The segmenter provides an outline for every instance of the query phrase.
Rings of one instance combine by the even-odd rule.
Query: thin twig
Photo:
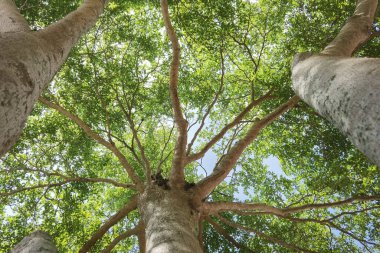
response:
[[[187,156],[190,154],[192,146],[193,146],[199,134],[203,128],[205,124],[205,122],[212,109],[216,103],[219,97],[223,90],[224,86],[225,66],[225,64],[224,57],[222,49],[220,53],[221,61],[221,69],[222,71],[220,79],[220,83],[218,91],[216,93],[212,102],[207,109],[201,121],[201,123],[199,127],[196,131],[191,141],[188,145],[187,150]]]

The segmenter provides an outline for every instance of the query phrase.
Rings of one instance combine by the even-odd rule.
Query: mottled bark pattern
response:
[[[43,89],[45,83],[48,83],[51,79],[51,74],[49,68],[51,61],[44,51],[49,47],[44,42],[39,40],[33,33],[22,32],[12,33],[2,34],[0,38],[0,67],[0,156],[7,152],[12,145],[16,142],[34,105]]]
[[[296,64],[293,70],[293,86],[297,94],[320,114],[335,124],[336,127],[342,130],[353,143],[377,165],[380,166],[380,107],[379,103],[380,93],[380,59],[362,58],[345,58],[322,56],[313,56]]]
[[[198,213],[190,207],[189,201],[189,197],[184,191],[176,190],[167,190],[155,185],[147,187],[147,188],[140,198],[139,209],[146,226],[145,234],[146,236],[146,252],[151,253],[200,253],[202,250],[197,239],[198,229],[197,227],[199,218]]]
[[[79,39],[81,35],[94,25],[104,6],[103,1],[97,0],[88,0],[83,3],[81,7],[60,21],[39,32],[30,31],[26,21],[20,14],[12,0],[2,0],[0,3],[0,56],[0,157],[6,153],[18,139],[24,127],[26,121],[43,89],[51,80],[62,65],[71,49]]]
[[[354,51],[362,45],[369,37],[371,33],[371,27],[378,2],[377,0],[357,0],[354,14],[347,22],[333,41],[319,54],[302,53],[296,56],[293,65],[292,78],[294,91],[307,103],[319,113],[330,121],[338,128],[371,160],[378,166],[380,166],[380,84],[379,76],[380,72],[380,59],[358,58],[350,58]]]
[[[1,0],[0,3],[0,33],[28,31],[30,30],[27,22],[24,18],[19,12],[13,0]]]
[[[51,237],[46,233],[42,231],[35,231],[37,232],[33,232],[30,236],[25,237],[23,240],[18,243],[10,253],[57,253],[58,251],[53,242]]]

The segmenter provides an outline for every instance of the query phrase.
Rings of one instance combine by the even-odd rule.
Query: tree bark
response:
[[[36,231],[31,234],[31,235],[26,237],[18,243],[10,253],[57,253],[58,251],[51,238],[50,235],[45,232],[41,231]]]
[[[19,12],[13,0],[3,0],[1,1],[0,2],[0,33],[28,31],[30,31],[29,25],[22,15]]]
[[[296,56],[294,61],[292,73],[293,88],[298,95],[321,115],[329,120],[349,138],[371,161],[380,167],[380,82],[379,78],[380,70],[380,59],[360,58],[351,58],[351,55],[371,36],[371,28],[377,5],[378,0],[358,0],[354,14],[347,22],[338,35],[320,54],[303,53]]]
[[[104,7],[104,2],[100,0],[87,0],[76,10],[60,21],[52,25],[41,31],[36,32],[30,31],[25,20],[21,15],[12,0],[5,0],[0,3],[0,111],[0,157],[4,155],[14,144],[18,140],[26,121],[43,89],[52,79],[64,62],[71,49],[79,39],[89,28],[93,26]]]
[[[186,192],[178,190],[165,190],[155,185],[150,185],[140,197],[139,209],[146,227],[145,231],[146,243],[146,252],[151,253],[159,253],[163,252],[168,253],[199,253],[203,252],[197,238],[198,232],[198,227],[199,213],[191,208],[189,195]]]
[[[320,114],[331,122],[338,128],[373,162],[380,167],[380,78],[380,59],[362,58],[351,58],[317,55],[315,55],[307,59],[298,63],[293,69],[293,86],[299,96]]]

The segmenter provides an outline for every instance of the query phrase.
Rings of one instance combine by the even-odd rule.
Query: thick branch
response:
[[[243,250],[243,252],[254,252],[246,246],[238,242],[222,227],[217,223],[210,218],[208,217],[206,218],[205,218],[220,235],[221,235],[228,241],[237,248]]]
[[[252,125],[245,136],[236,143],[231,149],[222,159],[211,175],[205,178],[198,183],[195,188],[195,196],[194,201],[196,206],[199,205],[201,200],[208,196],[212,191],[218,185],[226,178],[228,174],[235,165],[238,159],[245,149],[258,135],[262,129],[271,123],[275,120],[285,112],[297,104],[299,100],[299,97],[295,96],[288,101],[280,106],[274,111]],[[195,202],[199,201],[198,203]]]
[[[161,8],[163,16],[164,23],[170,40],[172,44],[173,56],[170,71],[170,78],[169,89],[172,106],[174,115],[174,119],[177,127],[177,138],[171,173],[170,180],[173,186],[181,188],[184,184],[184,158],[186,154],[187,136],[187,128],[188,124],[183,115],[178,94],[178,81],[180,62],[180,47],[178,39],[174,29],[171,23],[168,8],[168,4],[167,0],[161,0]]]
[[[138,240],[140,253],[146,253],[146,241],[145,232],[144,230],[140,230],[138,234]]]
[[[222,130],[209,141],[199,152],[191,155],[187,158],[187,162],[185,163],[189,163],[199,159],[203,157],[211,147],[215,144],[221,139],[222,139],[227,132],[229,130],[238,124],[251,109],[256,106],[259,105],[266,100],[270,98],[271,94],[270,90],[268,93],[258,99],[251,102],[234,120],[222,128]]]
[[[71,49],[77,41],[88,29],[94,25],[104,6],[103,0],[86,0],[78,9],[70,14],[65,18],[43,30],[36,32],[22,32],[8,33],[7,36],[1,36],[0,45],[1,50],[0,55],[0,65],[1,69],[0,82],[0,156],[2,156],[12,147],[19,138],[26,121],[43,90],[49,83],[65,61]],[[17,9],[13,9],[14,13],[8,17],[13,16],[18,24],[22,24],[21,17],[16,13]],[[11,8],[10,0],[1,0],[2,7]],[[26,25],[24,24],[17,28],[22,30],[26,29]],[[0,15],[0,20],[4,21],[5,16]]]
[[[135,235],[137,235],[143,228],[141,224],[139,224],[139,225],[132,229],[126,231],[115,238],[102,252],[103,253],[107,253],[111,252],[111,251],[120,241],[124,240],[129,237]]]
[[[29,25],[25,19],[20,13],[16,5],[13,0],[1,0],[0,3],[0,33],[15,32],[26,32],[30,31]]]
[[[129,176],[136,185],[139,190],[142,190],[143,185],[140,179],[135,172],[132,167],[129,163],[126,158],[114,144],[110,143],[105,140],[95,132],[82,120],[78,117],[57,104],[53,103],[42,97],[40,97],[39,100],[40,102],[49,107],[58,111],[59,113],[68,118],[78,125],[90,138],[94,140],[108,149],[117,157]]]
[[[260,203],[250,203],[228,202],[205,202],[204,204],[203,202],[201,209],[203,213],[207,215],[212,214],[216,214],[220,212],[231,211],[255,211],[266,212],[277,215],[281,216],[285,215],[283,210],[266,204]]]
[[[288,215],[305,211],[319,209],[324,209],[342,206],[356,202],[364,202],[369,201],[380,200],[380,195],[375,195],[373,196],[355,196],[344,200],[332,202],[311,204],[301,205],[297,207],[283,208],[278,208],[264,204],[260,203],[247,203],[225,202],[207,202],[203,203],[201,209],[204,213],[209,214],[214,214],[220,212],[227,211],[231,211],[235,212],[240,211],[258,211],[265,214],[271,214],[283,217],[288,216]]]
[[[263,239],[282,246],[288,249],[294,250],[299,252],[316,253],[316,252],[306,249],[301,248],[295,245],[287,243],[282,240],[265,234],[257,230],[240,225],[232,222],[226,219],[219,215],[215,216],[222,222],[231,227],[232,227],[249,232],[256,234],[259,237]]]
[[[371,29],[378,2],[377,0],[358,0],[356,6],[354,14],[347,22],[343,27],[340,32],[337,36],[322,52],[322,54],[333,56],[343,56],[350,57],[357,47],[367,40],[371,34]]]
[[[108,1],[106,0],[85,0],[83,4],[76,10],[72,12],[62,19],[57,22],[50,25],[46,28],[37,32],[38,36],[49,44],[50,48],[46,48],[47,52],[51,55],[52,63],[50,64],[52,68],[51,72],[52,76],[57,72],[66,59],[72,47],[76,44],[80,37],[90,29],[96,22],[103,11],[105,6]]]
[[[79,253],[85,253],[89,251],[95,244],[98,240],[100,240],[109,229],[116,224],[125,217],[132,211],[136,209],[138,200],[137,196],[135,196],[131,198],[131,199],[125,206],[107,220],[92,236],[84,245],[79,251]]]

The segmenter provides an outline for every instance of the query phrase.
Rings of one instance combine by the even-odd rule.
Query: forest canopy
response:
[[[178,94],[183,116],[187,123],[186,161],[184,171],[185,189],[190,189],[213,171],[257,122],[264,122],[253,141],[246,147],[226,178],[202,201],[218,203],[230,202],[261,203],[285,211],[275,212],[237,210],[213,212],[210,204],[208,212],[200,221],[200,242],[206,252],[378,252],[380,243],[380,171],[335,128],[302,101],[295,101],[291,83],[291,67],[294,54],[301,52],[320,52],[336,35],[355,9],[355,1],[335,0],[286,1],[282,0],[250,0],[184,1],[169,1],[170,19],[181,49],[178,82]],[[172,173],[178,133],[174,120],[170,84],[173,50],[162,15],[159,1],[110,1],[96,25],[78,43],[61,69],[44,92],[29,118],[21,138],[10,152],[0,160],[0,252],[7,252],[25,236],[36,230],[43,230],[52,235],[60,252],[77,252],[105,222],[134,198],[139,189],[135,183],[139,180],[165,186]],[[58,20],[77,8],[81,2],[69,0],[17,0],[16,4],[33,29],[37,31]],[[140,210],[134,210],[109,229],[94,245],[91,252],[101,252],[125,231],[141,226]],[[373,35],[354,55],[360,57],[380,57],[380,39]],[[117,243],[113,252],[140,252],[139,236],[131,236]],[[211,147],[204,149],[218,133],[224,133]],[[380,30],[377,17],[373,27],[374,34]],[[267,115],[275,115],[275,120],[265,121]],[[129,168],[137,179],[132,178]]]

